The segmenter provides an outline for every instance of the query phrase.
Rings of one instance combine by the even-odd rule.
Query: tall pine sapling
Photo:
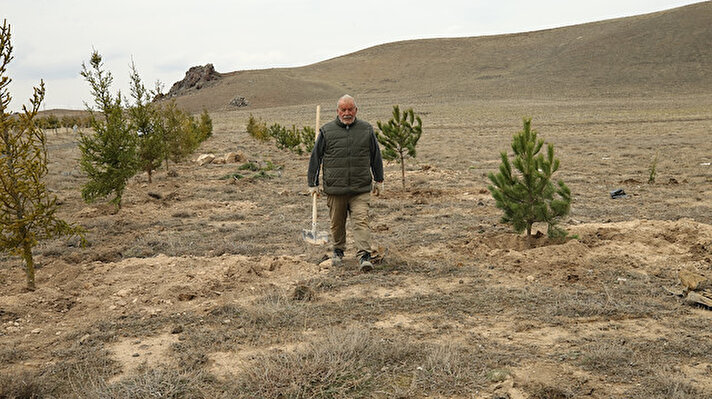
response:
[[[416,157],[416,145],[422,133],[422,121],[420,117],[415,115],[412,108],[407,109],[401,114],[399,106],[395,105],[392,113],[393,117],[385,124],[378,120],[377,125],[380,132],[376,132],[377,139],[382,146],[382,155],[385,160],[395,160],[401,164],[402,180],[403,191],[405,188],[405,160],[406,156],[413,158]]]
[[[93,130],[93,134],[80,133],[79,148],[81,152],[80,167],[88,175],[88,180],[82,188],[82,197],[87,202],[91,202],[99,198],[104,198],[113,193],[114,197],[111,201],[117,208],[121,208],[121,200],[128,181],[138,171],[138,163],[136,154],[138,138],[136,131],[131,125],[124,111],[121,92],[114,97],[110,92],[110,87],[113,80],[110,72],[103,70],[102,56],[95,50],[91,56],[89,67],[83,63],[81,74],[90,85],[95,104],[98,108],[100,115],[87,105]]]
[[[151,183],[153,171],[157,170],[163,162],[164,157],[165,147],[161,129],[157,125],[159,116],[151,101],[151,96],[143,84],[137,70],[133,60],[131,64],[130,85],[131,93],[134,103],[129,109],[129,115],[132,126],[136,131],[138,136],[138,145],[137,152],[139,168],[147,173],[149,183]]]
[[[45,186],[44,179],[48,172],[48,156],[44,131],[38,127],[35,118],[45,95],[44,83],[34,90],[30,109],[23,105],[23,112],[15,116],[11,115],[7,110],[12,97],[7,89],[12,79],[5,75],[7,66],[12,59],[12,51],[10,27],[5,19],[0,29],[0,250],[23,258],[26,277],[27,290],[35,290],[35,267],[32,249],[39,241],[64,236],[79,235],[83,239],[83,231],[80,227],[69,224],[56,216],[59,205],[56,196],[50,194]]]
[[[490,172],[488,176],[492,183],[488,187],[496,202],[496,206],[504,211],[503,222],[511,224],[519,234],[526,230],[528,239],[531,238],[532,225],[537,222],[547,222],[547,232],[550,237],[560,237],[568,234],[556,225],[559,219],[570,212],[571,193],[568,187],[560,179],[555,186],[551,177],[559,169],[560,161],[554,157],[554,146],[548,143],[546,155],[539,153],[545,143],[542,139],[538,139],[536,131],[531,130],[531,119],[523,119],[523,131],[513,136],[512,149],[515,155],[513,166],[519,173],[514,173],[506,151],[501,153],[502,162],[496,175]]]

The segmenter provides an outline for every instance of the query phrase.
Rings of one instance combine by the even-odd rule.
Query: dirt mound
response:
[[[679,270],[692,270],[708,273],[712,270],[712,226],[687,219],[674,221],[637,220],[615,223],[593,223],[570,227],[570,232],[580,238],[564,241],[550,240],[545,237],[534,238],[530,245],[524,236],[511,233],[492,234],[471,239],[466,246],[469,250],[508,271],[533,278],[552,277],[566,281],[577,281],[584,275],[616,270],[633,270],[640,275],[655,275],[674,280]]]

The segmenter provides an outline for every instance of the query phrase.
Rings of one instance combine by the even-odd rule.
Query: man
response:
[[[369,225],[369,210],[371,193],[378,197],[382,189],[383,177],[383,165],[380,149],[372,127],[369,123],[356,118],[358,109],[352,96],[345,95],[337,101],[337,118],[320,128],[310,160],[308,170],[308,183],[310,195],[317,193],[319,182],[319,170],[323,163],[323,190],[327,195],[327,203],[330,215],[330,225],[333,244],[333,252],[332,265],[341,266],[346,246],[346,219],[350,216],[360,268],[364,273],[372,270],[373,266],[370,260],[371,248],[371,235]]]

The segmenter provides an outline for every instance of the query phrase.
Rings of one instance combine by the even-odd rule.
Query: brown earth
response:
[[[594,80],[579,87],[573,82],[523,96],[489,87],[487,94],[465,96],[474,86],[443,86],[431,96],[401,88],[379,94],[382,80],[377,68],[371,81],[358,76],[353,87],[314,84],[316,94],[291,95],[285,104],[272,104],[276,97],[245,109],[213,108],[214,134],[199,151],[219,155],[238,150],[263,168],[263,174],[243,170],[236,164],[198,166],[190,161],[157,172],[151,185],[144,174],[132,179],[119,213],[106,204],[83,204],[78,189],[84,181],[77,163],[76,138],[67,132],[49,133],[50,185],[63,203],[62,216],[87,228],[88,247],[81,248],[76,240],[53,240],[36,247],[38,291],[26,293],[19,259],[0,257],[0,398],[34,390],[46,397],[147,397],[159,391],[166,397],[699,398],[712,396],[712,314],[709,309],[687,304],[664,289],[679,286],[678,272],[685,269],[712,277],[712,173],[709,131],[712,124],[712,101],[706,76],[684,74],[700,83],[669,91],[651,86],[650,93],[633,91],[604,98],[581,95]],[[391,104],[414,107],[423,117],[425,127],[416,158],[407,161],[407,189],[400,188],[400,165],[386,164],[386,193],[372,201],[374,240],[383,257],[372,274],[359,273],[350,247],[346,266],[335,270],[322,260],[329,247],[312,247],[300,241],[301,230],[309,227],[311,209],[305,186],[307,159],[254,140],[244,131],[249,114],[285,125],[313,125],[315,104],[324,98],[324,119],[345,88],[357,97],[360,117],[372,122],[389,119]],[[562,225],[577,238],[560,242],[539,237],[532,246],[499,221],[501,214],[487,190],[487,173],[496,170],[524,116],[530,116],[541,137],[554,144],[562,165],[558,175],[573,191],[572,213]],[[656,18],[684,18],[674,26],[689,26],[712,7],[707,2],[670,12],[530,34],[461,40],[478,42],[500,41],[499,48],[535,35],[571,35],[570,30],[646,25]],[[291,69],[244,72],[267,77],[268,87],[292,93]],[[413,42],[387,45],[311,66],[314,70]],[[601,87],[645,87],[633,78],[611,73]],[[320,227],[327,227],[325,199],[319,200]],[[609,191],[623,188],[630,197],[611,200]],[[657,153],[655,183],[647,183]],[[679,85],[663,71],[668,87]]]

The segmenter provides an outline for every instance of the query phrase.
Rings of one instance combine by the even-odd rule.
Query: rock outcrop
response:
[[[182,95],[194,90],[199,90],[205,87],[211,86],[216,83],[223,76],[217,72],[212,64],[207,64],[204,66],[195,66],[190,68],[186,73],[184,79],[173,84],[166,96],[171,97]]]

